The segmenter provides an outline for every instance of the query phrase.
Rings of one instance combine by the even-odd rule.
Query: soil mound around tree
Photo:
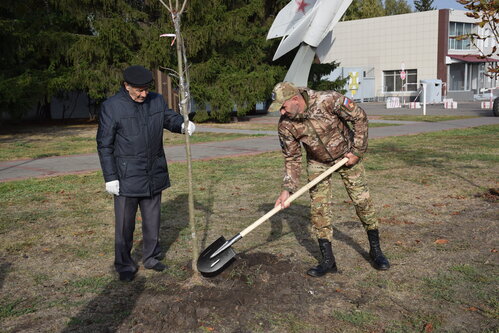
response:
[[[208,278],[212,285],[211,287],[197,286],[179,294],[177,284],[166,286],[167,291],[163,292],[160,298],[156,292],[146,292],[141,299],[146,300],[148,304],[136,306],[137,312],[135,317],[142,327],[165,332],[174,324],[176,332],[187,332],[196,330],[208,323],[222,323],[226,331],[235,332],[250,332],[246,329],[255,325],[255,320],[263,330],[272,328],[267,318],[258,318],[258,313],[267,313],[271,312],[284,313],[288,316],[298,315],[303,316],[303,309],[308,309],[311,316],[318,316],[313,310],[312,303],[322,304],[324,283],[318,283],[318,279],[307,277],[305,266],[269,253],[238,254],[236,260],[222,272],[216,276]]]

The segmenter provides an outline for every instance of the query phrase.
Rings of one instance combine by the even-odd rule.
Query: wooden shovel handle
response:
[[[308,183],[290,196],[285,202],[285,204],[289,204],[299,197],[311,188],[316,185],[335,171],[345,164],[349,159],[345,157],[334,165],[329,168],[320,175]],[[283,209],[281,205],[275,207],[270,211],[249,226],[239,233],[243,237],[264,222],[281,210]]]

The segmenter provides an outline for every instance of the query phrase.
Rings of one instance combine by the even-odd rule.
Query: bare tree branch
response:
[[[172,11],[171,8],[171,4],[170,2],[170,6],[166,5],[163,0],[159,0],[164,7],[170,12]]]
[[[187,0],[184,0],[184,2],[181,9],[179,13],[179,15],[183,13],[185,9],[187,2]]]

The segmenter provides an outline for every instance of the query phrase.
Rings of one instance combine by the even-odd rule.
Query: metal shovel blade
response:
[[[199,257],[197,263],[197,267],[198,271],[206,275],[210,275],[218,272],[235,257],[236,253],[230,246],[212,258],[210,257],[226,243],[226,239],[222,236],[221,236],[204,250]]]

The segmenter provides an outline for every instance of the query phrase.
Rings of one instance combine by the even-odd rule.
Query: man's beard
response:
[[[302,121],[306,119],[307,117],[307,116],[306,112],[297,112],[291,115],[288,114],[285,116],[291,120],[298,121]]]

